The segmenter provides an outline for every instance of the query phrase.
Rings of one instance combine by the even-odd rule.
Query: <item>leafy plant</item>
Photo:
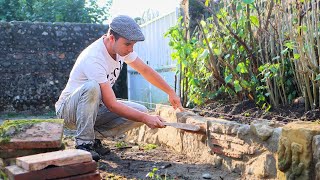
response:
[[[143,146],[144,151],[145,150],[149,150],[156,149],[158,146],[154,144],[147,144]]]
[[[101,23],[109,17],[108,11],[111,5],[111,0],[107,0],[105,7],[99,7],[96,0],[66,0],[62,3],[58,0],[0,0],[0,20],[5,21],[29,21],[52,22],[69,22],[92,23]]]
[[[195,16],[194,22],[188,21],[188,16],[181,19],[176,27],[171,28],[166,35],[170,38],[170,46],[176,51],[171,55],[179,64],[177,72],[180,76],[180,95],[183,100],[183,105],[196,104],[201,104],[221,94],[227,94],[231,99],[236,98],[240,101],[244,99],[254,100],[258,105],[267,111],[273,106],[290,105],[293,99],[303,95],[306,101],[305,109],[320,107],[320,71],[319,67],[320,41],[320,20],[317,16],[320,12],[318,3],[299,1],[293,2],[242,0],[210,1],[192,0],[192,5],[196,4],[202,8],[204,16]]]
[[[118,148],[122,148],[127,146],[127,144],[125,142],[121,141],[119,142],[117,142],[115,146]]]

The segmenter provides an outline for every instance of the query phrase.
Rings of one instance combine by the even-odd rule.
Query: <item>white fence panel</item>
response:
[[[174,87],[175,83],[175,72],[176,62],[171,59],[171,54],[173,51],[169,45],[169,38],[165,38],[164,35],[169,29],[171,27],[176,25],[178,17],[177,11],[173,12],[158,18],[141,26],[143,32],[145,36],[145,41],[136,43],[134,49],[138,54],[141,59],[151,67],[157,71],[166,81],[170,86]],[[166,94],[155,87],[149,83],[138,73],[129,67],[128,68],[128,99],[132,101],[147,102],[143,104],[150,108],[153,108],[152,103],[167,103],[168,99]]]

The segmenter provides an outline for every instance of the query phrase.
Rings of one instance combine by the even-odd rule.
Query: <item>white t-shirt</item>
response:
[[[64,90],[62,92],[58,100],[55,105],[57,111],[66,98],[82,85],[89,80],[94,80],[98,83],[110,82],[112,87],[119,75],[123,65],[123,62],[130,63],[134,61],[138,57],[137,53],[133,52],[123,57],[117,54],[115,61],[108,52],[103,42],[103,36],[94,42],[81,52],[76,61],[70,73],[69,79]]]

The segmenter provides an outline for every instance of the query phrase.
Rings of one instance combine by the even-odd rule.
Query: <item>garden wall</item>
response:
[[[320,124],[313,122],[295,122],[287,124],[282,124],[275,121],[267,121],[259,120],[253,121],[250,125],[246,124],[241,124],[234,122],[216,118],[207,118],[199,116],[189,112],[178,113],[170,107],[166,106],[158,106],[156,110],[156,114],[171,122],[179,122],[199,125],[201,128],[200,132],[194,133],[180,130],[170,127],[152,130],[144,126],[138,129],[133,130],[128,133],[127,139],[167,146],[176,151],[195,158],[200,162],[213,164],[216,168],[220,168],[239,173],[245,179],[320,179]]]
[[[20,22],[1,22],[0,27],[0,112],[26,111],[38,112],[44,110],[53,110],[54,104],[57,100],[68,79],[69,74],[78,55],[83,49],[102,35],[107,31],[108,25],[67,23],[42,23]],[[124,67],[120,78],[114,86],[117,97],[127,98],[126,71],[126,67]]]

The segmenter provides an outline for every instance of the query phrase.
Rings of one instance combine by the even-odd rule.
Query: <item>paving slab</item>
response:
[[[41,170],[33,171],[28,171],[16,165],[8,166],[5,168],[5,172],[8,176],[9,179],[20,180],[27,180],[48,179],[52,179],[63,178],[77,175],[81,175],[89,173],[94,173],[97,169],[97,163],[94,161],[90,161],[92,162],[87,162],[57,167],[49,167]]]
[[[63,119],[53,119],[51,120],[9,120],[4,122],[0,127],[0,150],[19,149],[28,149],[49,148],[57,148],[61,147],[62,143],[61,139],[63,134]]]
[[[92,157],[90,153],[86,151],[77,149],[69,149],[67,150],[57,151],[39,154],[21,157],[16,158],[16,165],[28,171],[33,171],[40,170],[52,165],[57,166],[62,166],[92,161]]]

